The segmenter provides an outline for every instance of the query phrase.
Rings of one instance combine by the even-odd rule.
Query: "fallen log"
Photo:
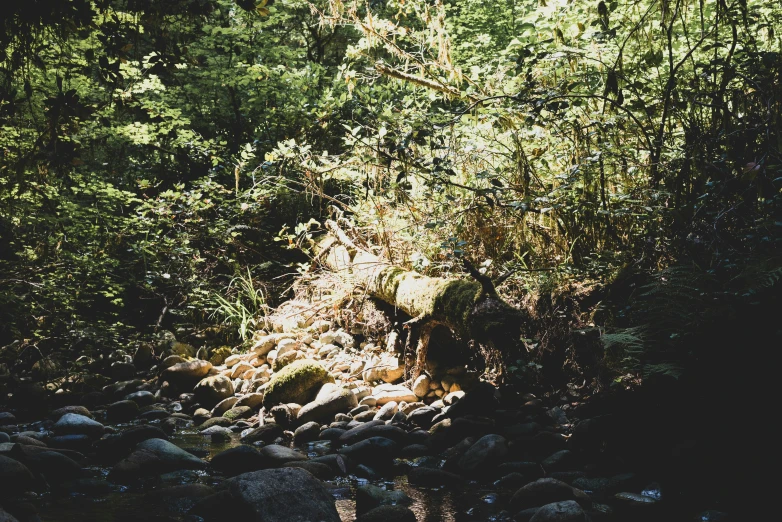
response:
[[[328,252],[320,252],[318,258],[332,270],[343,273],[370,295],[400,309],[413,318],[406,325],[409,329],[405,350],[406,378],[416,379],[425,367],[429,337],[436,326],[444,325],[460,338],[471,342],[485,358],[488,366],[493,365],[502,375],[509,361],[518,359],[522,352],[520,338],[523,314],[499,297],[490,279],[481,274],[465,260],[465,266],[473,279],[428,277],[395,265],[357,245],[335,221],[328,220],[326,226],[335,241],[329,241]]]

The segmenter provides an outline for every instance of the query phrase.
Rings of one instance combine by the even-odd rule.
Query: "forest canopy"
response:
[[[280,302],[292,278],[310,269],[307,248],[329,216],[344,215],[392,262],[433,277],[461,274],[465,257],[491,277],[509,274],[500,290],[512,303],[578,286],[625,284],[629,273],[644,274],[635,291],[604,295],[606,305],[580,326],[603,327],[605,352],[621,370],[657,368],[676,374],[700,354],[681,332],[698,333],[775,292],[782,272],[779,240],[782,175],[782,58],[779,32],[782,7],[769,0],[643,0],[628,2],[390,0],[386,1],[216,0],[6,0],[0,9],[0,346],[23,340],[45,351],[123,346],[140,331],[228,322],[245,338],[267,306]]]

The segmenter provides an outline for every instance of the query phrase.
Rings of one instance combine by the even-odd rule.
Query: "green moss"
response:
[[[213,351],[208,361],[217,366],[223,364],[226,358],[232,354],[231,348],[227,346],[221,346]]]
[[[268,409],[276,404],[293,403],[304,405],[313,399],[322,385],[328,382],[334,382],[334,378],[318,362],[311,360],[298,360],[285,367],[279,372],[274,374],[264,394],[263,405]]]
[[[462,279],[458,280],[450,280],[444,285],[437,294],[434,300],[433,313],[436,317],[442,317],[451,327],[464,328],[467,324],[470,313],[481,295],[482,289],[480,283],[472,280]]]

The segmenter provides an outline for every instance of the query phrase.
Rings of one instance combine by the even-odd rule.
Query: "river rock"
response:
[[[109,405],[106,411],[107,419],[108,421],[113,423],[124,422],[134,419],[139,413],[139,405],[132,400],[121,400],[113,403]]]
[[[355,522],[416,522],[415,514],[408,508],[400,505],[383,505],[370,510],[356,518]]]
[[[403,401],[406,402],[415,402],[419,399],[413,392],[404,386],[392,384],[385,384],[377,386],[373,389],[372,396],[376,399],[376,404],[381,406],[389,402],[394,401],[398,403]]]
[[[257,355],[265,355],[275,348],[278,342],[284,339],[291,339],[295,337],[293,334],[287,333],[278,333],[263,336],[258,339],[253,345],[250,351]]]
[[[219,453],[212,458],[210,464],[213,469],[228,476],[233,476],[262,469],[267,467],[265,458],[253,447],[246,445],[241,445],[226,450]]]
[[[63,435],[85,435],[91,438],[99,438],[103,433],[105,428],[102,424],[86,416],[75,413],[66,413],[55,423],[52,429],[58,436]]]
[[[49,415],[49,419],[54,422],[58,421],[61,417],[67,413],[73,413],[81,415],[89,418],[93,418],[93,416],[89,410],[85,407],[80,405],[71,405],[69,406],[65,406],[52,411]]]
[[[83,471],[80,465],[72,459],[58,452],[50,451],[43,451],[43,452],[32,454],[28,454],[25,460],[26,465],[35,472],[44,476],[47,482],[51,485],[55,485],[82,477]]]
[[[315,462],[309,460],[305,461],[295,461],[287,462],[281,467],[291,467],[304,469],[320,480],[326,480],[331,479],[335,476],[335,472],[326,464],[319,462]]]
[[[132,454],[114,466],[110,476],[120,480],[134,479],[145,476],[156,475],[184,469],[202,469],[206,467],[206,463],[190,453],[163,439],[147,439],[138,444]]]
[[[0,484],[3,484],[0,488],[0,497],[7,497],[35,489],[35,478],[29,469],[23,464],[11,458],[0,455]]]
[[[297,419],[299,423],[307,423],[313,421],[326,421],[334,417],[335,414],[349,411],[357,406],[358,402],[355,395],[351,390],[332,384],[326,383],[322,387],[313,401],[304,405],[298,413]]]
[[[589,519],[579,504],[572,500],[546,504],[536,511],[529,522],[588,522]]]
[[[501,435],[490,434],[481,438],[467,450],[460,460],[458,465],[463,472],[468,473],[483,471],[489,468],[493,468],[502,461],[508,452],[506,440]]]
[[[542,505],[570,500],[574,500],[584,507],[589,508],[592,502],[588,495],[582,491],[572,487],[565,483],[551,478],[541,478],[522,487],[512,497],[510,503],[514,510],[519,510]]]
[[[429,392],[429,386],[431,382],[430,377],[426,374],[421,374],[414,382],[412,391],[420,398],[425,397]]]
[[[387,490],[375,485],[368,484],[356,487],[356,510],[358,515],[362,514],[382,505],[408,505],[413,502],[408,495],[401,491],[395,490]]]
[[[295,430],[293,438],[294,442],[299,443],[305,443],[317,440],[320,434],[320,425],[316,422],[312,421],[302,425]]]
[[[264,394],[262,393],[257,392],[244,395],[238,399],[235,405],[238,406],[246,406],[254,410],[258,409],[262,405]]]
[[[440,469],[418,466],[411,468],[408,472],[408,480],[410,484],[418,486],[431,487],[447,486],[451,487],[460,485],[464,483],[464,479],[460,476]]]
[[[162,374],[163,379],[182,389],[186,389],[191,387],[206,376],[213,367],[210,362],[202,360],[194,360],[190,361],[177,363],[165,369]]]
[[[232,382],[228,377],[221,375],[215,375],[206,377],[198,382],[194,389],[195,399],[201,406],[211,407],[223,400],[230,397],[234,394],[234,387]]]
[[[380,420],[384,421],[389,420],[395,415],[398,409],[398,403],[394,401],[391,401],[384,404],[375,414],[373,418],[375,420]]]
[[[151,392],[146,390],[142,390],[126,395],[123,400],[130,400],[136,403],[140,407],[150,406],[156,402],[156,396]]]
[[[261,448],[260,453],[270,467],[279,467],[288,462],[302,461],[307,460],[307,456],[292,449],[287,447],[275,444],[271,444]]]
[[[288,403],[307,404],[315,397],[322,386],[327,383],[333,383],[334,379],[322,365],[315,361],[306,359],[293,362],[273,375],[264,392],[263,405],[269,410],[273,405]]]
[[[219,520],[241,520],[245,522],[340,522],[340,518],[335,506],[335,499],[324,485],[305,470],[296,468],[280,468],[246,473],[225,481],[230,501],[223,503],[223,513]]]
[[[396,454],[398,450],[398,444],[388,438],[382,437],[372,437],[339,449],[337,453],[348,456],[352,460],[369,465],[373,467],[381,467],[389,465]]]
[[[250,444],[261,441],[265,443],[269,443],[273,441],[277,438],[283,435],[284,430],[279,424],[273,423],[268,423],[251,430],[246,433],[243,433],[241,440],[245,443]]]

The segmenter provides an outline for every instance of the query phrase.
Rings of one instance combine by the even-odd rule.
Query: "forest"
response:
[[[453,0],[3,0],[0,4],[0,483],[0,521],[207,521],[233,517],[262,521],[707,521],[741,521],[764,515],[758,470],[770,464],[757,444],[771,407],[774,346],[782,346],[782,9],[775,0],[501,0],[478,3]]]

